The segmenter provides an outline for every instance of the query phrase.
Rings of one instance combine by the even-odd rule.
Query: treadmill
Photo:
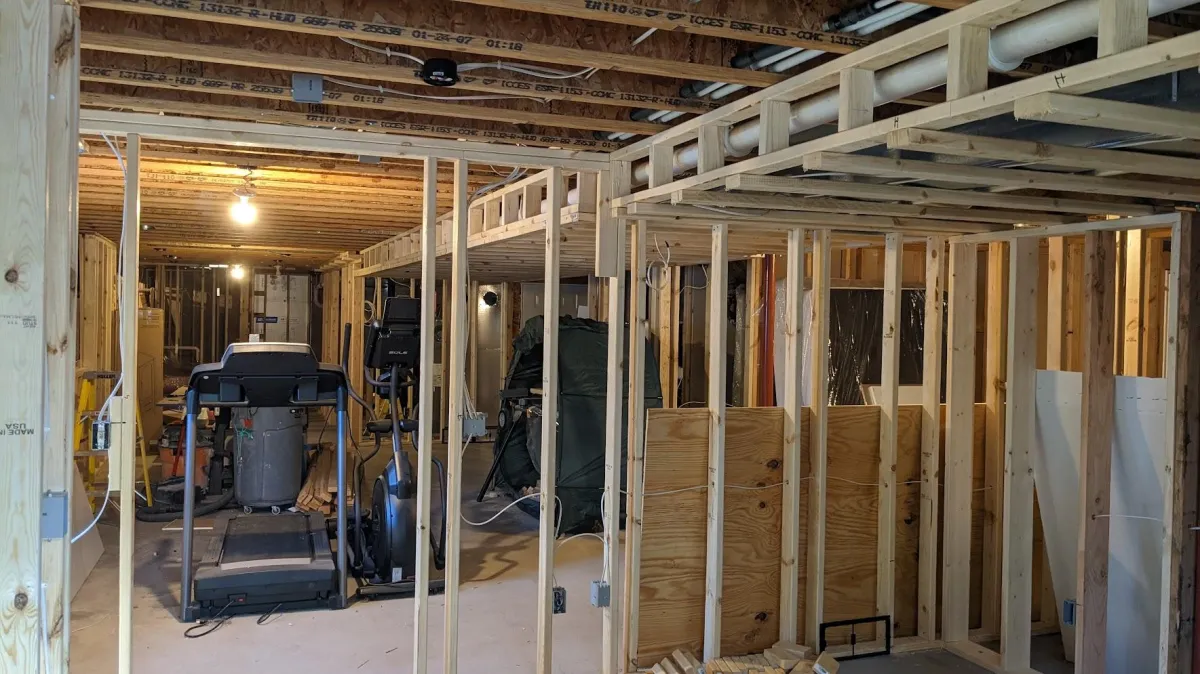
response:
[[[195,478],[197,418],[201,408],[266,407],[337,407],[337,466],[336,529],[338,541],[345,541],[347,519],[345,506],[347,381],[341,366],[320,364],[308,345],[289,343],[238,343],[229,345],[219,363],[201,364],[192,371],[186,396],[186,435],[180,620],[186,623],[229,615],[262,613],[310,608],[344,608],[346,604],[347,565],[345,545],[338,545],[335,560],[324,515],[286,512],[240,514],[229,519],[222,534],[215,537],[200,561],[193,561],[196,495]]]

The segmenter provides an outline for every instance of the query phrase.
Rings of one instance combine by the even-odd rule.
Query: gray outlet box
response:
[[[590,602],[594,607],[601,608],[610,606],[611,596],[611,589],[609,583],[602,580],[593,580],[591,584]]]
[[[319,75],[300,73],[295,73],[292,77],[292,94],[294,102],[319,104],[323,102],[323,77]]]

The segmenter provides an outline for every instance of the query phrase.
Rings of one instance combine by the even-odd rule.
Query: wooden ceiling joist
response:
[[[714,221],[729,222],[731,231],[741,223],[748,223],[761,228],[785,228],[798,226],[857,231],[902,231],[917,234],[960,232],[988,232],[1009,228],[1002,225],[980,222],[954,221],[901,217],[861,215],[842,213],[807,213],[791,211],[764,211],[752,213],[740,213],[723,209],[713,210],[692,206],[640,203],[628,205],[625,213],[617,215],[630,219],[669,220],[682,225],[690,224],[699,227],[707,227]]]
[[[466,138],[476,140],[527,144],[542,147],[587,150],[610,150],[619,147],[618,143],[581,138],[548,136],[539,134],[509,133],[468,128],[353,117],[344,115],[282,111],[263,108],[176,101],[147,97],[131,97],[84,92],[80,93],[80,105],[86,107],[129,110],[143,112],[237,120],[263,121],[286,125],[366,130],[453,139]]]
[[[1153,134],[1161,136],[1200,139],[1200,113],[1162,108],[1153,106],[1047,92],[1026,98],[1017,102],[1013,111],[1016,119],[1046,121],[1100,128]]]
[[[1010,225],[1020,223],[1039,225],[1058,224],[1072,221],[1076,218],[1033,211],[1014,211],[977,208],[952,208],[907,204],[897,204],[830,198],[806,198],[757,194],[742,194],[734,192],[700,191],[681,191],[672,197],[672,203],[713,208],[756,209],[821,213],[836,213],[986,222]]]
[[[611,0],[455,0],[471,4],[571,17],[737,40],[817,50],[838,54],[848,53],[873,41],[856,35],[807,29],[740,19],[650,7],[645,5]]]
[[[84,31],[81,37],[81,48],[86,50],[163,58],[172,58],[245,67],[263,67],[281,70],[426,87],[419,74],[407,68],[385,63],[366,63],[218,45],[193,43],[142,36]],[[475,77],[468,74],[462,74],[460,82],[452,90],[507,96],[517,95],[545,99],[624,107],[642,107],[672,111],[702,113],[719,107],[717,102],[651,94],[609,90],[583,84],[566,84],[551,80],[537,82],[490,77]]]
[[[1102,171],[1117,169],[1129,173],[1176,177],[1186,179],[1200,179],[1200,160],[1122,150],[1097,149],[1057,145],[1038,142],[993,138],[922,129],[903,129],[888,134],[888,148],[976,158],[1001,159],[1024,163],[1037,163]]]
[[[1023,209],[1087,215],[1102,215],[1109,214],[1127,216],[1147,215],[1156,212],[1152,206],[1107,201],[1019,195],[1002,195],[976,191],[907,186],[899,186],[793,177],[746,175],[732,175],[725,183],[726,190],[801,195],[828,196],[903,202],[917,204],[945,204],[1005,209]]]
[[[652,135],[663,128],[658,124],[516,110],[455,103],[417,100],[387,93],[381,90],[369,91],[327,82],[322,94],[325,103],[342,107],[378,110],[398,113],[453,118],[485,120],[521,125],[525,124],[642,135]],[[186,75],[89,66],[82,66],[79,80],[125,86],[144,87],[293,102],[292,87],[258,82],[247,82]],[[270,67],[263,63],[258,67]]]
[[[1194,202],[1200,201],[1200,185],[1177,184],[1158,181],[1145,181],[1009,168],[995,168],[847,154],[819,152],[804,157],[803,168],[808,171],[823,171],[872,176],[937,181],[973,185],[996,186],[1115,195]]]
[[[422,48],[445,49],[495,57],[510,61],[521,60],[666,77],[729,82],[755,87],[767,87],[784,79],[781,75],[728,67],[676,62],[661,59],[546,45],[517,39],[482,36],[286,11],[214,2],[192,2],[185,0],[169,3],[160,3],[153,0],[86,0],[85,6],[113,10],[311,34]]]

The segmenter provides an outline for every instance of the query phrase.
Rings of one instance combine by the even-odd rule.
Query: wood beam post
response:
[[[673,178],[673,165],[674,145],[667,143],[656,143],[651,146],[648,161],[649,183],[651,187],[658,187],[671,182]]]
[[[544,317],[542,386],[541,463],[539,526],[538,647],[537,674],[551,674],[553,670],[552,662],[553,586],[554,557],[557,535],[556,499],[557,459],[559,331],[561,224],[561,215],[565,192],[560,168],[554,167],[549,170],[548,205],[549,211],[545,228]]]
[[[644,463],[645,403],[645,348],[648,329],[646,316],[647,302],[646,227],[645,221],[634,221],[630,226],[630,247],[631,277],[629,299],[629,313],[628,400],[627,448],[626,557],[624,632],[621,674],[631,674],[638,671],[637,657],[641,530],[643,497],[642,488]]]
[[[988,245],[985,356],[985,416],[984,487],[985,515],[983,524],[981,613],[983,631],[992,634],[998,634],[1000,622],[1000,593],[1003,498],[1003,482],[1005,447],[1004,435],[1006,412],[1008,265],[1008,243],[996,242]]]
[[[56,0],[51,9],[50,44],[61,46],[51,54],[49,85],[47,155],[48,222],[45,238],[45,313],[46,367],[45,382],[48,406],[44,411],[46,433],[42,457],[42,492],[67,495],[67,513],[74,499],[87,499],[87,494],[71,493],[75,483],[74,444],[76,305],[75,285],[78,253],[78,133],[79,17],[77,4]],[[39,603],[48,631],[43,674],[67,674],[68,668],[71,593],[71,547],[68,535],[48,536],[44,530],[41,535],[41,581],[46,590]],[[14,241],[7,227],[0,227],[6,241]]]
[[[1193,214],[1181,212],[1179,221],[1172,229],[1172,237],[1168,299],[1166,370],[1169,419],[1172,430],[1170,443],[1166,450],[1166,477],[1162,561],[1162,594],[1160,608],[1159,674],[1193,671],[1196,664],[1193,660],[1196,620],[1196,568],[1197,544],[1195,527],[1200,526],[1200,497],[1197,486],[1200,481],[1200,416],[1196,411],[1200,404],[1200,294],[1200,234]]]
[[[1031,635],[1033,494],[1034,489],[1030,451],[1035,441],[1034,430],[1035,371],[1037,358],[1038,238],[1015,238],[1010,244],[1009,293],[1008,322],[1008,406],[1005,437],[1006,443],[1001,588],[1001,638],[1000,661],[1004,670],[1023,671],[1029,667]]]
[[[763,155],[786,148],[790,137],[790,131],[791,103],[786,100],[773,100],[764,101],[760,106],[760,119],[759,154]]]
[[[697,143],[698,151],[698,160],[697,171],[701,173],[718,169],[724,166],[726,153],[724,143],[727,126],[714,124],[702,126],[699,130]]]
[[[810,460],[812,481],[808,495],[806,602],[805,642],[815,649],[819,641],[819,624],[823,622],[827,476],[828,406],[829,387],[828,378],[829,350],[830,232],[823,229],[814,231],[812,262],[812,313],[809,333],[812,340],[810,439]]]
[[[869,124],[873,121],[874,105],[874,71],[856,68],[848,68],[840,72],[838,130],[843,131]]]
[[[709,433],[706,577],[704,649],[705,662],[719,657],[721,649],[721,622],[723,574],[725,462],[725,404],[727,336],[728,254],[728,224],[721,223],[712,225],[712,248],[710,278],[708,292],[708,328],[707,332]]]
[[[621,644],[620,623],[622,612],[621,575],[619,571],[620,529],[620,503],[623,468],[621,463],[623,443],[622,430],[626,412],[621,406],[625,396],[626,356],[624,349],[625,326],[626,246],[622,225],[609,233],[615,240],[610,244],[615,254],[615,273],[607,280],[608,364],[606,388],[605,448],[605,486],[602,509],[605,564],[603,581],[608,583],[610,590],[610,603],[602,610],[602,672],[616,672],[621,665]],[[644,377],[644,372],[632,372],[629,377]]]
[[[594,178],[596,185],[596,206],[595,259],[594,276],[610,279],[623,272],[625,262],[616,260],[617,241],[623,241],[621,234],[622,224],[614,217],[611,202],[615,190],[622,190],[621,196],[628,193],[628,187],[618,183],[627,182],[629,175],[629,162],[614,162],[618,172],[625,174],[615,180],[611,170],[600,170]],[[586,181],[592,180],[590,174],[579,173],[579,180],[581,185]]]
[[[1123,285],[1123,307],[1120,343],[1123,354],[1121,360],[1122,366],[1121,373],[1127,376],[1143,376],[1141,350],[1143,338],[1145,340],[1143,309],[1144,273],[1146,233],[1140,230],[1132,230],[1125,233],[1122,276],[1124,280]]]
[[[468,161],[456,158],[453,162],[454,192],[451,238],[452,271],[449,286],[451,310],[450,322],[443,317],[443,340],[449,340],[448,381],[443,383],[449,397],[447,458],[446,473],[447,487],[445,593],[444,674],[456,674],[458,663],[458,627],[461,530],[460,510],[462,487],[462,464],[464,408],[464,390],[466,382],[467,312],[467,243],[469,222]]]
[[[801,308],[803,301],[805,249],[805,233],[803,229],[795,228],[788,231],[788,242],[785,310],[785,353],[783,398],[785,419],[784,440],[781,547],[781,598],[779,620],[781,642],[794,643],[798,640],[799,550],[799,509],[801,474],[802,428],[802,339]]]
[[[880,410],[878,534],[876,581],[876,615],[893,615],[895,599],[896,471],[899,419],[900,337],[899,333],[903,282],[903,234],[890,232],[885,238],[881,383],[878,400]]]
[[[990,29],[986,26],[960,24],[952,27],[949,32],[947,71],[947,100],[952,100],[978,93],[987,89],[988,75]]]
[[[1115,277],[1112,263],[1117,250],[1114,232],[1090,232],[1085,235],[1083,305],[1084,315],[1082,414],[1080,465],[1080,534],[1078,542],[1076,599],[1078,615],[1075,637],[1076,666],[1082,671],[1104,674],[1106,665],[1107,616],[1111,472],[1115,383],[1112,367],[1116,326],[1114,311]]]
[[[1148,44],[1149,32],[1148,0],[1098,0],[1099,18],[1097,56],[1102,57],[1109,56]]]
[[[120,346],[121,354],[120,423],[113,447],[120,453],[119,476],[109,475],[110,485],[115,478],[120,490],[120,511],[118,637],[118,673],[127,674],[133,669],[133,621],[132,614],[134,571],[136,497],[134,493],[137,469],[136,431],[137,387],[137,330],[138,268],[140,233],[140,137],[130,133],[126,138],[125,166],[126,170],[122,233],[123,246],[120,252],[122,259],[120,329],[124,336]]]
[[[948,643],[967,641],[969,636],[971,526],[973,483],[977,268],[978,254],[976,244],[952,244],[949,264],[949,294],[945,456],[942,615],[942,639]]]
[[[926,284],[923,355],[921,450],[920,527],[918,547],[918,635],[927,640],[935,640],[937,635],[938,516],[940,496],[940,472],[939,468],[941,416],[945,267],[944,259],[945,237],[936,236],[927,238],[926,255]]]
[[[437,243],[436,238],[437,212],[437,158],[425,157],[423,168],[423,191],[421,238],[420,353],[420,372],[432,373],[434,369],[434,347],[436,304]],[[430,508],[432,477],[433,431],[433,376],[421,376],[418,383],[417,485],[417,541],[426,541],[430,535]],[[414,593],[414,617],[413,674],[426,674],[428,663],[428,630],[430,545],[418,545],[416,555],[416,579]]]

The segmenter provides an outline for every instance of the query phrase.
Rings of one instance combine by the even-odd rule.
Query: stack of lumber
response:
[[[687,651],[676,650],[669,656],[651,668],[652,674],[812,674],[814,662],[809,647],[779,642],[762,654],[714,658],[703,665]]]
[[[333,515],[337,492],[337,472],[336,449],[332,444],[322,444],[318,450],[305,482],[296,499],[296,508],[301,511],[310,512],[320,512],[328,516]],[[347,457],[346,474],[347,483],[351,480],[356,468],[357,457],[350,453]],[[346,498],[347,507],[352,506],[352,493],[347,493]]]

